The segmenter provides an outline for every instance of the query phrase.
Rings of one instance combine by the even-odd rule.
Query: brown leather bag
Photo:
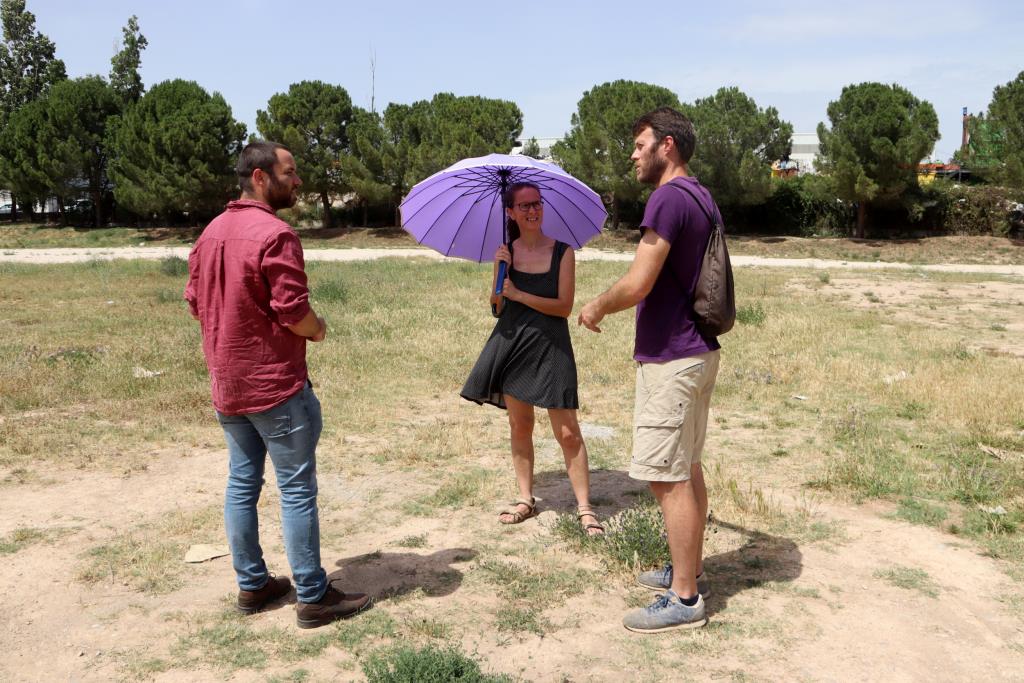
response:
[[[706,337],[717,337],[731,330],[735,322],[736,313],[733,276],[720,212],[712,199],[713,215],[695,193],[685,185],[671,184],[675,187],[689,194],[704,213],[713,226],[704,253],[701,270],[694,290],[693,305],[696,327]]]

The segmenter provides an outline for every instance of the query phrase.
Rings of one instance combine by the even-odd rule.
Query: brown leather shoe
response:
[[[266,603],[274,601],[288,594],[291,589],[291,583],[287,577],[277,577],[271,574],[265,586],[255,591],[240,590],[237,599],[237,608],[241,613],[250,614],[258,612]]]
[[[326,592],[319,602],[313,603],[296,603],[297,619],[297,625],[301,628],[308,629],[326,625],[336,620],[351,617],[369,606],[371,601],[368,595],[361,593],[345,593],[329,585]]]

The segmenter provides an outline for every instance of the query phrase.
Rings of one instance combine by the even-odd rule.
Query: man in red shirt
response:
[[[209,223],[189,255],[189,279],[184,295],[193,317],[200,322],[214,406],[229,448],[229,475],[225,498],[225,524],[239,588],[237,606],[243,613],[253,613],[290,592],[290,580],[269,574],[259,542],[257,510],[267,452],[273,464],[280,493],[282,532],[296,587],[298,626],[310,629],[359,612],[371,602],[366,594],[343,592],[331,584],[320,560],[315,449],[322,429],[321,408],[308,377],[305,355],[307,341],[321,342],[327,334],[326,322],[311,309],[301,242],[289,225],[275,216],[277,210],[294,206],[300,181],[292,154],[283,145],[260,141],[249,144],[240,155],[237,167],[242,198],[228,204],[226,211]]]

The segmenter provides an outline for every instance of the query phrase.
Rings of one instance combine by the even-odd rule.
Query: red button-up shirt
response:
[[[310,310],[302,247],[298,237],[288,224],[275,216],[269,206],[254,200],[237,200],[229,203],[225,211],[206,227],[189,254],[189,279],[183,296],[201,323],[204,354],[210,375],[213,404],[220,413],[232,415],[260,412],[284,402],[302,388],[307,380],[306,339],[284,327],[300,322]]]

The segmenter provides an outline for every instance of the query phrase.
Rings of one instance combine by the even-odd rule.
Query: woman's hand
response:
[[[494,259],[496,263],[502,262],[506,263],[509,268],[511,265],[512,257],[507,245],[503,244],[496,250]]]
[[[519,301],[521,292],[516,287],[510,279],[506,277],[503,283],[501,295],[507,299],[513,301]]]

